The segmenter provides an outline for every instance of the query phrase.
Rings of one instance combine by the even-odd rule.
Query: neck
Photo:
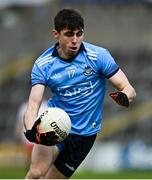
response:
[[[57,50],[58,54],[61,58],[66,59],[71,58],[67,56],[61,48],[62,47],[58,47]]]

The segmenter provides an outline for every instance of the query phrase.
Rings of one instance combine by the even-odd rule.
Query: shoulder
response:
[[[85,51],[86,55],[91,62],[95,63],[96,61],[96,63],[107,62],[104,60],[109,59],[110,54],[108,50],[105,48],[92,44],[91,44],[87,42],[83,42],[84,48],[85,46]]]
[[[104,53],[108,50],[102,47],[98,46],[97,45],[86,42],[83,42],[85,48],[87,53],[95,53],[93,54],[97,53],[95,54],[100,53],[102,53],[100,52]]]
[[[49,48],[45,51],[36,59],[35,64],[40,67],[42,67],[48,64],[49,63],[54,62],[52,61],[56,58],[53,56],[52,55],[54,48],[54,46],[53,46]]]
[[[102,56],[104,57],[105,56],[108,54],[109,54],[109,52],[106,48],[95,45],[87,42],[83,42],[86,52],[86,53],[88,56],[88,57],[92,59],[93,58],[98,58]]]

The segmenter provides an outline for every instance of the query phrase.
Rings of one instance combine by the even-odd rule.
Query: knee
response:
[[[45,175],[45,174],[40,168],[31,166],[29,172],[27,174],[26,178],[29,179],[42,179]]]

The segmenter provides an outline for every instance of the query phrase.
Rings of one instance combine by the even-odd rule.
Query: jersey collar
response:
[[[55,57],[57,56],[64,61],[68,62],[72,62],[73,59],[75,59],[75,58],[80,52],[85,51],[86,53],[86,50],[83,43],[82,42],[79,50],[76,55],[72,58],[66,59],[63,58],[59,56],[58,52],[57,51],[57,47],[59,46],[59,42],[57,42],[54,47],[54,49],[52,53],[52,56]]]

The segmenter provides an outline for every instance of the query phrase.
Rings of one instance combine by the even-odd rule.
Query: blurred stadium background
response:
[[[28,97],[30,89],[30,74],[32,65],[34,61],[39,55],[42,52],[55,42],[51,34],[52,24],[52,19],[58,10],[62,8],[74,8],[81,12],[84,17],[86,22],[85,32],[85,39],[89,42],[108,48],[121,67],[126,73],[130,81],[136,89],[137,97],[129,109],[120,108],[108,97],[108,93],[114,90],[109,84],[108,89],[105,99],[103,121],[103,128],[93,149],[74,177],[77,178],[104,178],[108,177],[113,178],[152,178],[151,170],[152,170],[152,71],[152,1],[150,0],[69,0],[0,0],[0,178],[23,178],[26,171],[25,166],[25,154],[20,145],[16,143],[14,133],[18,108]],[[114,176],[118,172],[124,172],[119,176]],[[49,91],[46,91],[46,98],[50,96]],[[126,174],[133,171],[135,175]],[[105,173],[112,176],[101,176]],[[79,174],[86,172],[83,177]],[[17,169],[16,173],[13,169]]]

